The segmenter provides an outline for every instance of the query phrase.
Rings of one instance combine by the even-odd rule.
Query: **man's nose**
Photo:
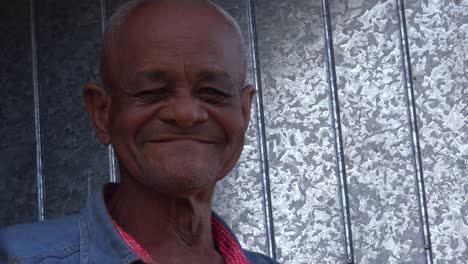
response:
[[[208,119],[208,114],[206,110],[201,106],[197,99],[190,95],[181,95],[170,98],[167,106],[160,110],[160,119],[167,123],[177,126],[181,128],[191,128],[197,124],[202,123]]]

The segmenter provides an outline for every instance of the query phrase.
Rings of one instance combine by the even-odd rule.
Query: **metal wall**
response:
[[[216,0],[239,21],[249,48],[249,81],[256,85],[258,91],[244,152],[238,165],[217,187],[214,206],[239,235],[241,244],[250,249],[273,255],[282,263],[462,263],[468,262],[468,86],[468,0],[327,0]],[[111,149],[100,145],[92,130],[81,99],[81,90],[85,81],[98,81],[98,61],[102,30],[107,18],[124,1],[114,0],[61,1],[57,0],[20,0],[6,2],[0,10],[0,62],[0,136],[0,226],[52,218],[76,212],[82,207],[90,192],[97,190],[102,183],[118,179]]]

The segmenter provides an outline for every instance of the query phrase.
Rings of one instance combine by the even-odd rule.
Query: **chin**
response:
[[[212,189],[219,178],[215,170],[211,170],[206,168],[201,168],[201,166],[185,166],[180,164],[176,167],[166,167],[152,168],[143,175],[144,184],[156,191],[169,194],[186,193],[195,193],[204,190]]]

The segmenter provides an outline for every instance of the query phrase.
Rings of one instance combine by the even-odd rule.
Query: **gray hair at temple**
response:
[[[132,12],[136,8],[143,4],[162,1],[160,0],[131,0],[122,5],[110,18],[107,23],[104,33],[103,40],[103,45],[101,53],[101,57],[100,72],[104,87],[108,89],[112,86],[110,82],[111,76],[108,76],[109,71],[112,67],[112,52],[116,44],[119,40],[118,34],[122,26],[126,21],[128,17]],[[224,18],[228,25],[232,27],[234,33],[238,39],[240,44],[239,48],[242,55],[241,66],[241,85],[244,85],[246,80],[247,56],[245,42],[239,25],[235,19],[227,12],[219,6],[209,0],[204,1],[211,6]]]

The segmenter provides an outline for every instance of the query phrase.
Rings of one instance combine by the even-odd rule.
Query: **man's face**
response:
[[[114,75],[116,87],[112,87],[109,120],[110,141],[114,147],[120,163],[121,173],[135,178],[147,186],[168,193],[192,191],[212,186],[229,172],[237,161],[243,148],[245,131],[248,125],[251,99],[254,93],[252,86],[242,87],[239,43],[234,33],[218,15],[207,9],[193,10],[166,10],[160,7],[150,6],[135,11],[123,26],[119,46],[115,51],[117,65]],[[197,10],[199,15],[193,17]]]

